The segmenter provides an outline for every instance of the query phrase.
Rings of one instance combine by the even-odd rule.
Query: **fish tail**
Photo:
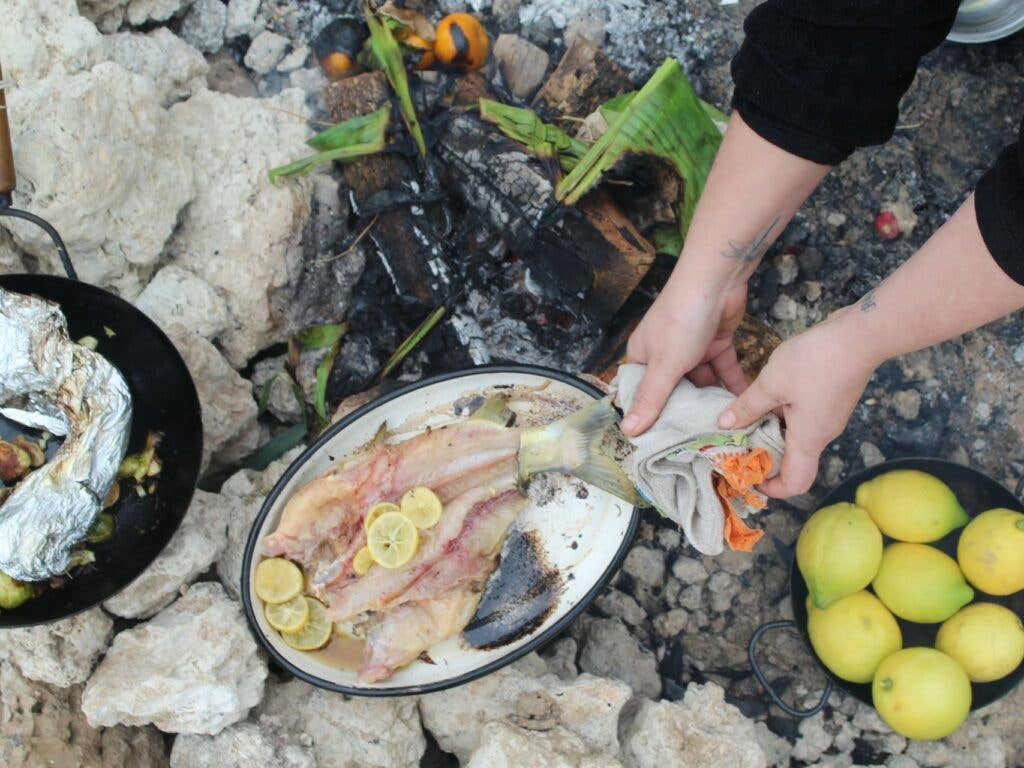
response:
[[[520,482],[525,484],[533,475],[549,471],[565,471],[636,506],[644,505],[633,484],[618,464],[602,450],[602,444],[605,432],[616,420],[616,413],[609,397],[590,403],[570,416],[548,425],[524,431],[521,435],[518,459]]]

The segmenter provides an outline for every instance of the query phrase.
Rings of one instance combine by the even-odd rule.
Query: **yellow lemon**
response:
[[[266,603],[265,608],[265,615],[271,626],[282,632],[297,632],[305,625],[309,616],[309,607],[304,597],[299,595],[284,603]]]
[[[857,683],[870,683],[878,666],[887,657],[902,647],[902,635],[897,621],[876,596],[866,591],[861,591],[836,600],[826,609],[816,609],[811,598],[807,599],[808,619],[808,632],[813,648],[823,663],[838,677]]]
[[[274,604],[287,602],[302,592],[304,584],[303,573],[299,567],[287,559],[276,557],[263,560],[256,567],[254,579],[254,588],[257,596],[265,602]]]
[[[315,650],[327,644],[333,631],[333,624],[327,617],[325,605],[314,598],[304,597],[308,605],[308,619],[297,632],[282,632],[282,637],[287,645],[297,650],[306,651]]]
[[[441,516],[443,507],[441,502],[435,493],[429,488],[420,486],[408,491],[401,499],[401,512],[413,522],[417,528],[422,529],[431,527],[437,523]]]
[[[872,686],[873,703],[881,717],[898,733],[908,738],[925,740],[942,738],[956,731],[965,720],[970,710],[972,693],[970,681],[962,667],[948,655],[931,648],[916,647],[900,650],[883,660],[876,672]]]
[[[975,603],[964,608],[941,625],[936,640],[936,648],[950,656],[960,664],[973,682],[990,682],[1009,675],[1024,661],[1024,624],[1016,614],[1004,606],[991,603]]]
[[[368,547],[364,547],[357,552],[353,562],[353,569],[357,575],[362,576],[367,572],[374,563],[373,557]]]
[[[399,512],[387,512],[379,517],[370,528],[368,535],[368,547],[374,562],[386,568],[398,568],[409,562],[416,552],[418,545],[418,530],[411,520]]]
[[[364,531],[368,533],[373,523],[382,515],[389,512],[400,512],[399,506],[390,502],[381,502],[372,506],[368,511],[364,519]]]
[[[899,541],[921,543],[936,541],[951,531],[966,524],[969,518],[950,488],[938,478],[917,470],[892,470],[861,484],[856,491],[856,503],[867,511],[880,530],[885,534]]]
[[[875,576],[882,556],[882,535],[866,511],[854,504],[838,503],[819,510],[810,517],[801,530],[797,544],[797,565],[807,585],[811,597],[817,607],[825,608],[835,600],[865,588]]]
[[[973,599],[974,591],[967,584],[955,560],[934,547],[922,544],[897,542],[886,547],[878,572],[872,583],[874,591],[886,606],[898,617],[918,623],[936,623],[944,621]]]
[[[984,512],[973,519],[961,534],[958,544],[957,558],[965,576],[972,585],[987,594],[1005,596],[1024,589],[1024,514],[1006,509],[998,508]]]

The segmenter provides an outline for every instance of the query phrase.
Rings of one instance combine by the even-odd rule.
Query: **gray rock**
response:
[[[105,768],[109,766],[122,766],[134,768],[165,768],[167,761],[162,737],[156,730],[121,727],[95,729],[88,724],[80,709],[81,687],[59,688],[32,681],[20,673],[14,664],[0,660],[0,760],[6,768]]]
[[[131,0],[127,5],[127,19],[134,26],[141,26],[149,22],[165,21],[173,17],[181,15],[190,7],[194,0]]]
[[[176,326],[192,331],[208,340],[213,340],[228,327],[229,320],[223,301],[212,287],[194,273],[181,267],[171,264],[161,269],[144,289],[135,302],[137,306],[166,331]]]
[[[803,286],[804,296],[806,300],[812,303],[816,302],[821,298],[822,292],[822,284],[817,281],[808,281]]]
[[[657,670],[657,663],[653,653],[640,645],[621,621],[617,619],[594,619],[587,623],[585,638],[579,661],[580,668],[586,672],[603,677],[611,677],[625,682],[637,695],[652,698],[657,697],[661,690],[661,680]]]
[[[120,593],[104,603],[104,607],[116,615],[131,618],[148,618],[168,605],[179,596],[181,589],[207,570],[220,555],[226,543],[227,507],[221,496],[197,489],[184,519],[167,546],[139,577]]]
[[[862,461],[865,467],[870,467],[875,466],[885,461],[885,456],[877,445],[869,441],[862,441],[859,448]]]
[[[304,44],[299,44],[278,63],[276,68],[278,72],[285,73],[290,73],[303,67],[308,59],[310,54],[310,47]]]
[[[800,306],[793,298],[786,294],[779,295],[771,309],[771,314],[775,319],[783,321],[792,321],[797,319],[799,315]]]
[[[317,768],[418,768],[426,746],[414,698],[347,698],[309,685],[299,679],[281,684],[271,681],[263,701],[254,715],[265,738],[277,746],[278,752],[285,752],[284,746],[302,746],[312,753]]]
[[[143,725],[150,723],[167,732],[213,735],[241,719],[262,699],[267,668],[238,604],[230,600],[219,583],[194,584],[185,595],[149,621],[117,635],[106,656],[87,683],[82,698],[82,709],[91,725]]]
[[[4,231],[0,229],[0,275],[25,272],[26,271],[21,252],[15,247],[9,235]]]
[[[289,74],[289,81],[291,86],[299,88],[309,95],[319,95],[328,81],[322,70],[317,66],[313,66],[305,69],[297,69]]]
[[[551,58],[545,50],[516,35],[501,33],[494,44],[492,54],[510,90],[517,98],[527,100],[544,80]]]
[[[259,74],[264,75],[272,71],[282,59],[290,44],[288,38],[276,33],[268,31],[262,31],[254,38],[244,57],[244,62],[247,67]]]
[[[537,728],[562,727],[579,737],[588,748],[599,751],[616,753],[619,747],[618,734],[619,717],[631,694],[629,687],[618,681],[582,674],[571,680],[564,680],[544,672],[543,662],[532,654],[523,660],[456,689],[420,696],[419,706],[424,725],[433,735],[442,749],[456,755],[464,764],[479,746],[483,727],[489,722],[500,721]]]
[[[623,566],[623,570],[641,584],[652,587],[659,587],[663,585],[665,577],[665,569],[664,554],[658,550],[643,546],[635,546],[629,551]]]
[[[820,713],[812,717],[802,720],[798,726],[799,736],[794,746],[793,753],[793,758],[809,763],[815,763],[833,744],[833,734],[825,726],[825,717]]]
[[[571,680],[577,677],[579,673],[575,660],[578,653],[578,646],[576,640],[571,637],[564,637],[552,643],[545,651],[542,656],[549,672],[556,675],[564,680]]]
[[[634,598],[614,588],[610,588],[601,593],[595,602],[596,607],[610,616],[622,619],[632,626],[640,626],[646,620],[647,616],[643,609]]]
[[[226,22],[224,34],[226,39],[233,40],[239,37],[255,38],[263,29],[266,23],[258,17],[261,0],[229,0],[227,7]]]
[[[577,38],[581,37],[591,42],[598,47],[602,47],[606,36],[605,30],[608,24],[608,17],[600,12],[587,14],[581,14],[570,20],[565,29],[564,38],[566,49],[571,48]]]
[[[287,745],[277,743],[257,725],[245,721],[229,727],[214,736],[182,734],[175,739],[170,757],[170,768],[253,768],[257,766],[288,768],[318,768],[311,748],[297,744]]]
[[[267,410],[281,421],[289,424],[298,422],[304,415],[303,406],[298,400],[290,374],[284,368],[285,356],[263,359],[254,368],[252,380],[254,397],[259,401],[263,394],[264,388],[269,384]]]
[[[718,612],[724,612],[728,610],[739,588],[738,581],[730,574],[722,570],[712,575],[708,583],[708,588],[711,594],[711,608]]]
[[[0,659],[6,658],[17,665],[25,677],[63,688],[84,682],[89,676],[98,658],[106,649],[112,635],[113,622],[97,607],[69,618],[48,624],[16,629],[0,629]]]
[[[673,575],[685,585],[692,584],[698,584],[706,582],[709,576],[706,569],[700,560],[684,556],[680,556],[674,562],[672,568]]]
[[[754,726],[757,742],[765,755],[768,766],[780,768],[789,768],[792,750],[792,745],[785,739],[777,735],[769,729],[764,722],[755,722]]]
[[[892,398],[893,408],[900,417],[908,421],[913,421],[917,419],[920,412],[922,401],[920,393],[915,390],[902,390],[893,394]]]
[[[206,53],[217,53],[224,45],[227,9],[222,0],[196,0],[186,14],[180,28],[180,33],[183,39],[191,45]]]
[[[207,77],[208,86],[210,90],[225,93],[242,98],[257,97],[259,92],[248,71],[235,61],[230,51],[221,51],[220,53],[210,57],[208,61],[210,68]]]
[[[799,271],[799,264],[796,256],[792,253],[788,252],[784,252],[775,259],[775,266],[779,276],[779,285],[786,286],[792,284],[797,278]]]
[[[692,584],[682,590],[678,599],[679,605],[690,611],[696,611],[704,603],[703,588],[700,584]]]
[[[680,634],[686,626],[689,619],[689,615],[685,609],[675,608],[663,613],[655,616],[653,620],[653,626],[658,635],[663,638],[673,638]]]
[[[802,272],[807,277],[812,278],[817,276],[824,263],[824,255],[817,249],[812,247],[808,247],[800,250],[797,258]]]
[[[124,32],[103,36],[105,55],[133,73],[153,79],[162,106],[167,106],[186,98],[206,87],[206,76],[209,66],[200,52],[164,27],[160,27],[148,33]]]
[[[521,768],[527,766],[548,766],[552,768],[621,768],[621,763],[611,755],[591,750],[578,736],[560,726],[541,730],[518,727],[506,722],[499,721],[486,724],[482,730],[479,744],[465,764],[466,768]]]
[[[824,482],[829,487],[836,487],[842,480],[846,470],[846,465],[844,460],[838,455],[830,455],[825,459]]]
[[[753,721],[748,720],[732,705],[725,703],[723,689],[712,682],[702,685],[690,683],[681,702],[643,702],[633,722],[627,729],[624,745],[625,764],[629,768],[703,768],[707,766],[728,766],[732,768],[767,768],[767,758],[759,743]]]
[[[1022,344],[1016,348],[1013,353],[1013,359],[1016,364],[1020,365],[1024,365],[1024,344]]]

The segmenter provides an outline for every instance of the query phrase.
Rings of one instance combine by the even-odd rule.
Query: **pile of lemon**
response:
[[[1003,605],[984,599],[984,595],[1003,597],[1024,589],[1024,514],[1006,509],[990,509],[971,520],[949,487],[935,477],[916,470],[892,470],[858,486],[855,504],[841,503],[818,510],[803,527],[797,543],[797,565],[807,585],[808,635],[819,658],[836,676],[854,683],[871,683],[873,703],[884,720],[901,735],[915,739],[938,739],[956,731],[971,710],[972,682],[991,682],[1011,674],[1024,660],[1024,626],[1018,616]],[[940,624],[934,646],[905,648],[897,618],[921,624]],[[967,524],[958,539],[956,560],[930,544]],[[884,546],[883,534],[895,540]]]
[[[327,644],[332,636],[333,624],[327,616],[325,604],[305,592],[305,578],[299,566],[284,557],[266,558],[258,564],[254,576],[254,589],[257,596],[264,604],[264,614],[269,624],[280,633],[285,643],[296,650],[307,651],[318,650]],[[401,568],[412,559],[419,547],[419,531],[435,526],[441,518],[443,506],[436,494],[429,488],[417,487],[405,493],[398,504],[384,502],[373,505],[363,518],[367,543],[353,559],[353,569],[358,576],[363,576],[375,565],[390,569]]]

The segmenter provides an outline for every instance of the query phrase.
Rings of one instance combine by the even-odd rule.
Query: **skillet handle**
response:
[[[16,188],[16,177],[13,156],[12,145],[9,128],[4,88],[0,85],[0,207],[10,206],[10,193]],[[0,84],[3,80],[2,67],[0,69]]]
[[[756,659],[756,646],[762,635],[773,630],[783,628],[796,628],[796,623],[791,620],[777,620],[762,624],[752,635],[748,645],[748,661],[758,681],[771,700],[777,707],[790,716],[798,718],[808,718],[818,713],[825,707],[833,689],[832,681],[828,680],[822,697],[816,705],[806,710],[797,710],[784,703],[766,678]]]

